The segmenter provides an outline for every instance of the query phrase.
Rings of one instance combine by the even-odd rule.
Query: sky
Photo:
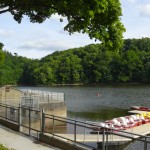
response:
[[[66,21],[62,22],[59,21],[60,17],[57,15],[51,17],[51,19],[47,19],[44,23],[40,24],[36,23],[31,23],[27,17],[23,19],[21,24],[18,24],[9,13],[5,13],[0,15],[0,42],[4,44],[4,49],[12,53],[12,54],[16,53],[20,56],[23,56],[34,59],[40,59],[43,57],[56,51],[66,50],[67,49],[80,47],[94,43],[98,43],[89,38],[87,34],[76,33],[70,36],[68,32],[63,30],[63,28],[65,25]],[[122,8],[122,15],[121,20],[124,25],[126,29],[124,36],[125,39],[130,38],[135,38],[150,37],[150,0],[120,0]]]

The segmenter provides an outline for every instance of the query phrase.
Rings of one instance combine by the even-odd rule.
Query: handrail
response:
[[[76,120],[76,124],[77,123],[82,123],[90,126],[88,128],[88,126],[80,125],[78,124],[79,126],[84,127],[91,129],[92,129],[93,126],[94,127],[101,128],[108,130],[110,129],[110,128],[99,126],[101,125],[97,125],[90,123],[85,123],[85,122],[72,119],[58,116],[47,114],[44,113],[44,115],[47,115],[46,118],[50,118],[47,116],[51,116],[52,118],[49,119],[53,119],[54,116],[54,118],[57,117],[55,118],[60,118],[60,119],[56,119],[54,120],[65,122],[65,121],[59,120],[62,119],[64,119],[70,121],[74,121],[75,122]],[[134,133],[129,132],[122,130],[112,129],[110,130],[119,132],[133,135],[138,136],[144,138],[150,138],[150,136],[147,136]],[[66,124],[67,123],[73,124],[75,123],[71,123],[66,121]],[[91,126],[92,126],[91,128],[90,125]]]
[[[0,106],[11,108],[9,107],[13,108],[11,107],[18,109],[20,107],[15,106],[2,103],[0,103]]]
[[[45,125],[45,119],[51,119],[52,121],[52,133],[49,134],[52,134],[54,136],[60,137],[64,139],[69,140],[75,143],[86,146],[91,147],[88,145],[85,144],[87,143],[82,143],[77,140],[77,127],[81,127],[85,129],[87,129],[93,130],[95,128],[99,129],[95,131],[99,132],[97,133],[98,137],[100,132],[102,132],[102,139],[101,139],[103,144],[102,145],[105,150],[105,142],[107,146],[108,139],[108,135],[115,135],[133,140],[135,140],[143,142],[145,146],[146,147],[147,147],[147,144],[150,143],[150,136],[147,136],[129,132],[123,130],[119,130],[101,126],[101,125],[95,123],[101,123],[99,122],[86,122],[73,119],[52,115],[45,113],[39,109],[34,108],[30,107],[26,107],[19,105],[21,106],[17,107],[5,104],[0,103],[1,108],[2,107],[6,107],[6,112],[5,116],[1,115],[0,118],[3,118],[7,120],[5,121],[11,121],[11,119],[7,116],[7,111],[8,113],[9,109],[13,108],[18,111],[18,119],[16,120],[12,120],[14,123],[18,123],[18,125],[24,127],[29,128],[29,136],[30,134],[30,130],[37,131],[35,132],[40,132],[42,133],[40,134],[49,133],[44,131]],[[73,133],[73,137],[70,139],[54,133],[54,121],[57,121],[73,125],[74,126]],[[41,112],[41,125],[39,130],[37,129],[32,128],[31,123],[31,117],[32,119],[31,113],[30,111],[34,111]],[[20,115],[21,108],[25,108],[25,109],[29,110],[29,116],[28,115],[29,121],[29,126],[24,125],[19,122],[21,116]],[[84,129],[84,133],[83,134],[85,139],[85,131]],[[106,134],[106,139],[105,137]],[[98,138],[97,141],[98,143]],[[144,149],[145,150],[146,148],[144,148]],[[41,131],[40,130],[41,128]]]
[[[82,144],[87,147],[90,147],[90,145],[86,145],[85,143],[83,144],[82,142],[76,141],[77,132],[76,131],[77,126],[80,127],[88,128],[89,129],[93,129],[93,127],[99,127],[101,129],[102,135],[102,148],[103,150],[107,149],[108,150],[108,135],[114,135],[125,138],[130,139],[131,139],[131,141],[135,140],[143,142],[144,146],[144,150],[147,150],[147,144],[149,144],[150,142],[149,137],[150,139],[150,136],[147,136],[138,134],[125,131],[113,129],[112,128],[110,132],[110,128],[99,126],[101,125],[96,125],[94,124],[76,120],[62,117],[58,116],[51,115],[47,114],[43,114],[44,119],[45,118],[48,118],[53,120],[54,123],[55,119],[57,121],[63,122],[74,125],[74,130],[73,135],[74,133],[74,137],[72,140],[72,138],[70,139],[54,133],[54,131],[53,129],[52,133],[48,133],[54,135],[52,136],[57,136],[63,139],[66,139],[72,141],[76,144],[78,144],[82,145]],[[98,134],[97,132],[98,137],[99,135],[100,130],[97,130]],[[85,131],[84,133],[84,140],[85,138]],[[98,139],[97,137],[97,141],[98,143]],[[106,139],[105,137],[106,134]],[[54,124],[53,125],[54,127]],[[87,125],[89,126],[86,126]]]

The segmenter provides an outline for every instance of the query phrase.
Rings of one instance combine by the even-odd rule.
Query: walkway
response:
[[[0,124],[0,144],[2,144],[6,147],[12,150],[61,150],[59,149],[54,147],[46,144],[44,143],[42,143],[33,138],[29,137],[18,132],[16,132],[10,129],[5,127]]]

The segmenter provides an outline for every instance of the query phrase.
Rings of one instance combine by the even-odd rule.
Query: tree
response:
[[[50,84],[54,83],[54,76],[52,68],[51,68],[46,65],[42,66],[38,68],[37,67],[34,71],[35,84],[38,85],[52,85]]]
[[[4,62],[5,56],[2,50],[4,45],[1,43],[0,44],[0,64],[2,64]]]
[[[0,3],[0,14],[7,12],[10,12],[18,23],[20,23],[24,15],[28,16],[30,21],[34,23],[35,22],[41,23],[46,20],[46,19],[51,17],[52,14],[59,14],[60,16],[60,21],[64,21],[61,17],[66,17],[68,21],[68,23],[64,28],[64,30],[66,30],[71,34],[75,32],[79,32],[86,33],[88,34],[90,38],[94,38],[99,40],[103,43],[112,48],[118,50],[121,46],[122,48],[123,40],[123,32],[125,32],[125,28],[121,22],[120,16],[122,15],[122,11],[120,1],[118,0],[62,0],[58,0],[60,1],[52,0],[1,0]]]
[[[59,66],[59,71],[57,71],[58,83],[71,83],[71,84],[75,83],[79,83],[81,81],[83,73],[83,69],[81,65],[81,59],[77,56],[71,53],[71,51],[66,53],[63,53],[63,54],[61,58],[61,60]]]

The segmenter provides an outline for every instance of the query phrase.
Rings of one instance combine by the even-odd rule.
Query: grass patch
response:
[[[0,145],[0,150],[9,150],[9,149],[5,147],[1,144]]]

